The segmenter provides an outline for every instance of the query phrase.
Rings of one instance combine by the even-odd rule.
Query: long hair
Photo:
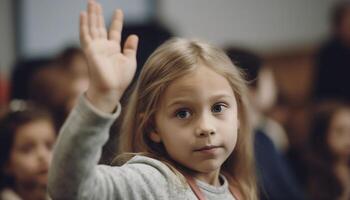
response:
[[[44,120],[48,121],[53,124],[53,119],[51,115],[48,111],[43,109],[43,108],[28,102],[17,100],[13,100],[11,103],[10,108],[4,115],[0,120],[0,190],[6,187],[14,187],[15,182],[14,177],[8,175],[5,171],[6,166],[9,162],[10,156],[16,137],[16,133],[19,128],[25,125],[35,121]]]
[[[330,126],[331,122],[336,114],[341,110],[346,109],[350,111],[350,106],[346,104],[338,102],[324,102],[315,107],[313,115],[310,136],[309,135],[308,144],[309,150],[307,155],[307,159],[308,163],[309,173],[307,181],[307,189],[311,198],[311,199],[315,199],[326,200],[335,199],[339,198],[342,193],[343,189],[340,181],[337,177],[334,171],[334,167],[337,160],[336,156],[332,151],[328,142],[328,139],[330,131]]]
[[[176,79],[197,69],[201,63],[213,70],[227,79],[234,93],[237,100],[238,110],[238,117],[240,121],[239,133],[235,149],[226,161],[222,164],[221,171],[227,178],[231,187],[235,187],[239,189],[243,198],[253,200],[257,199],[256,194],[256,185],[254,165],[253,161],[252,136],[247,116],[246,99],[246,86],[239,70],[232,63],[229,57],[221,50],[203,42],[195,40],[189,40],[176,38],[168,41],[162,45],[149,57],[144,66],[126,107],[119,140],[119,154],[132,153],[143,153],[164,162],[169,166],[170,160],[161,144],[154,143],[149,137],[149,135],[155,127],[155,117],[162,95],[169,85]]]

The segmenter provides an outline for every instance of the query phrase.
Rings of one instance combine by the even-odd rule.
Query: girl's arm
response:
[[[102,177],[97,165],[101,155],[103,145],[108,139],[110,127],[120,112],[120,106],[118,106],[116,113],[112,115],[97,110],[85,97],[81,96],[76,107],[72,111],[60,131],[58,139],[54,149],[53,159],[49,171],[48,189],[50,196],[54,199],[87,199],[87,194],[92,199],[99,199],[92,196],[97,192],[105,199],[112,199],[105,196],[111,193],[110,185],[114,185],[107,179]]]
[[[120,112],[120,106],[117,107],[116,113],[112,114],[104,113],[98,110],[82,95],[77,105],[70,114],[67,120],[61,130],[54,151],[53,160],[50,168],[48,190],[51,197],[55,200],[71,200],[75,199],[94,200],[106,200],[129,199],[141,200],[154,199],[188,199],[187,196],[194,196],[190,189],[185,187],[178,179],[178,178],[166,165],[157,160],[142,156],[136,156],[127,163],[120,167],[115,167],[103,165],[97,165],[100,158],[103,144],[107,141],[109,134],[109,129],[111,125]]]
[[[56,145],[52,163],[49,174],[49,191],[54,199],[75,199],[95,191],[98,188],[109,188],[101,186],[92,187],[91,183],[99,179],[101,173],[96,169],[101,153],[101,148],[108,138],[108,132],[110,127],[117,116],[121,108],[117,106],[120,98],[132,79],[136,70],[136,55],[138,40],[137,36],[132,35],[128,37],[123,48],[121,48],[120,43],[123,20],[123,15],[120,10],[116,10],[114,14],[110,29],[107,33],[104,23],[101,6],[94,1],[89,1],[87,11],[82,12],[80,16],[80,39],[82,48],[88,61],[90,85],[86,93],[86,98],[81,97],[78,104],[74,109],[70,115],[62,128]],[[117,108],[116,114],[108,114],[113,112]],[[89,187],[92,191],[84,191]],[[102,180],[108,182],[107,178]],[[110,192],[106,191],[103,193],[107,194]]]

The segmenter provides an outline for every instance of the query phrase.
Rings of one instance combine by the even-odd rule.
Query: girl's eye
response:
[[[212,108],[212,112],[217,113],[219,113],[223,111],[223,108],[224,110],[227,106],[225,104],[221,103],[217,104],[215,104]]]
[[[187,110],[180,110],[176,112],[176,117],[180,119],[186,119],[190,117],[191,113]]]
[[[25,154],[29,153],[33,150],[34,146],[30,144],[26,144],[24,145],[23,145],[19,148],[20,152]]]

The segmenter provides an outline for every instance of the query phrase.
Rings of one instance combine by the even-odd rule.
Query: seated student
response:
[[[275,86],[271,79],[273,78],[269,68],[263,67],[263,63],[261,58],[250,51],[238,48],[229,47],[225,50],[233,62],[240,68],[246,76],[249,83],[249,116],[253,123],[254,132],[256,165],[258,176],[258,181],[261,192],[261,199],[278,200],[296,200],[303,199],[303,193],[299,186],[282,153],[288,145],[286,135],[281,125],[264,115],[264,111],[273,105]]]
[[[28,98],[28,89],[29,83],[32,77],[37,71],[45,68],[51,65],[53,61],[52,58],[46,57],[38,57],[40,58],[29,59],[25,59],[17,61],[12,68],[11,75],[9,82],[11,83],[10,86],[10,99],[18,99],[27,100]]]
[[[0,119],[0,200],[18,200],[22,199],[31,200],[43,200],[48,198],[46,190],[47,186],[48,170],[50,165],[53,145],[56,137],[53,121],[49,113],[35,106],[27,104],[22,101],[11,101],[11,111],[9,111]]]
[[[337,2],[332,11],[331,20],[332,26],[331,28],[332,32],[328,40],[322,45],[317,54],[316,58],[315,67],[316,71],[314,89],[314,96],[315,100],[338,99],[345,101],[350,102],[350,91],[349,87],[350,83],[349,75],[350,71],[350,0],[342,0]]]
[[[350,105],[337,102],[324,102],[316,107],[313,117],[310,136],[308,142],[308,152],[306,158],[308,169],[306,172],[305,185],[311,200],[346,200],[350,199]]]
[[[280,123],[265,115],[274,106],[277,96],[277,87],[275,82],[275,78],[273,72],[271,68],[264,65],[262,58],[252,52],[244,49],[231,47],[227,47],[226,50],[227,53],[231,59],[242,71],[246,78],[248,82],[249,95],[250,107],[250,115],[252,122],[253,127],[257,129],[263,130],[272,141],[276,149],[282,153],[285,153],[288,149],[289,144],[286,132]]]
[[[86,60],[82,51],[79,49],[73,47],[69,47],[60,54],[46,67],[38,69],[32,74],[28,84],[28,96],[30,100],[46,107],[54,116],[57,131],[59,130],[67,116],[77,101],[79,95],[88,88],[87,65]]]

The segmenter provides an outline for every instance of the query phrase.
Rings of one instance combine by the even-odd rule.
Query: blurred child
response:
[[[121,167],[97,165],[103,144],[108,140],[108,130],[121,111],[119,100],[130,83],[136,70],[136,54],[138,38],[134,35],[128,37],[122,49],[120,45],[122,22],[122,11],[116,10],[108,37],[104,24],[101,5],[91,0],[88,5],[88,12],[81,13],[80,30],[81,43],[89,63],[90,86],[63,126],[55,150],[53,160],[49,175],[49,191],[54,199],[211,199],[219,200],[224,199],[257,200],[256,193],[251,135],[246,114],[246,88],[238,70],[224,52],[205,43],[191,40],[173,39],[160,46],[150,57],[143,68],[127,106],[119,142],[120,161],[128,160]]]
[[[311,132],[308,145],[310,153],[308,158],[309,168],[306,182],[307,189],[312,200],[346,200],[350,199],[350,107],[348,104],[334,103],[324,103],[317,108],[314,114]]]
[[[245,72],[247,80],[249,81],[249,116],[252,122],[254,133],[254,147],[259,187],[261,192],[260,197],[261,200],[304,200],[302,189],[300,189],[296,179],[293,174],[288,165],[283,154],[287,150],[288,142],[286,134],[282,126],[277,122],[264,114],[273,106],[277,91],[272,72],[272,70],[264,65],[262,59],[257,55],[247,50],[233,47],[225,49],[229,56],[234,63]]]
[[[0,121],[0,168],[0,200],[18,200],[22,199],[33,200],[44,200],[48,197],[46,192],[48,171],[50,165],[52,150],[56,135],[54,129],[53,121],[49,113],[38,108],[24,103],[25,102],[12,101],[12,109],[17,109],[7,113]]]
[[[334,99],[340,99],[344,101],[350,102],[350,91],[348,87],[350,84],[350,80],[348,76],[350,72],[349,68],[350,64],[350,0],[338,0],[334,6],[331,16],[331,33],[328,39],[321,47],[318,51],[316,57],[314,95],[315,100]]]
[[[281,124],[266,115],[276,103],[277,93],[278,93],[274,75],[272,69],[266,65],[261,57],[253,52],[242,48],[231,47],[227,47],[226,51],[233,63],[240,68],[241,68],[245,75],[248,82],[249,108],[250,117],[252,121],[252,126],[256,129],[263,131],[272,141],[278,151],[284,154],[288,149],[289,144],[286,131],[284,129]]]
[[[67,114],[69,113],[76,103],[79,95],[80,95],[87,90],[89,82],[88,77],[88,70],[87,61],[84,54],[81,49],[73,47],[69,47],[64,49],[62,53],[58,56],[56,60],[60,68],[65,72],[65,76],[71,80],[69,85],[66,85],[66,90],[70,90],[69,96],[64,104]]]
[[[28,93],[29,99],[37,103],[46,107],[53,113],[57,130],[59,130],[71,110],[76,103],[79,95],[80,95],[88,88],[88,80],[86,59],[82,51],[72,47],[66,49],[49,65],[44,68],[40,68],[34,72],[29,82],[29,91]]]

